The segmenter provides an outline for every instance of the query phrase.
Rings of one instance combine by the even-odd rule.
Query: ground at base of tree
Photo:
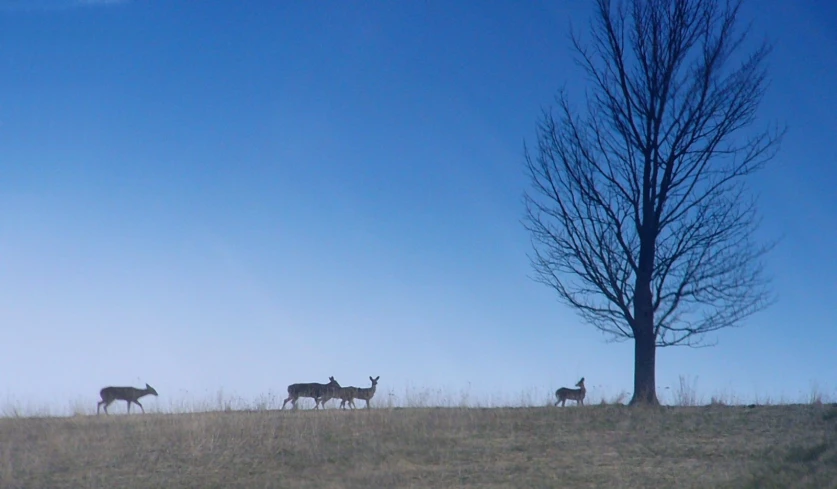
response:
[[[611,405],[557,408],[409,408],[358,410],[227,412],[0,419],[0,487],[11,488],[240,488],[483,487],[601,487],[618,488],[683,487],[706,488],[835,487],[837,476],[837,405],[724,406],[637,408]]]

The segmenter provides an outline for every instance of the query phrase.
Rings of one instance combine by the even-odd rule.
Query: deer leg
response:
[[[127,413],[130,414],[131,402],[129,399],[127,402]]]
[[[141,409],[141,410],[144,415],[144,409],[143,407],[138,400],[134,401],[134,403],[138,405]]]
[[[293,396],[289,396],[289,397],[285,399],[282,406],[282,410],[284,410],[286,404],[293,399]]]

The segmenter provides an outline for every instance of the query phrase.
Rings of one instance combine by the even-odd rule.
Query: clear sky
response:
[[[512,400],[534,393],[538,401],[585,376],[592,397],[632,391],[632,343],[611,343],[559,303],[554,292],[530,279],[529,237],[523,227],[523,143],[534,141],[539,113],[563,86],[579,101],[585,84],[570,55],[567,26],[583,27],[592,11],[590,2],[439,1],[371,2],[0,0],[0,403],[65,406],[69,400],[94,405],[103,385],[152,385],[160,392],[159,405],[223,393],[250,399],[272,392],[281,397],[288,383],[337,380],[346,385],[368,385],[368,376],[380,376],[379,395]],[[757,1],[744,10],[758,39],[765,35],[777,44],[769,63],[773,80],[758,124],[783,123],[790,128],[778,159],[751,183],[760,196],[764,237],[784,237],[767,262],[780,302],[736,329],[719,332],[713,349],[662,349],[658,356],[658,394],[665,401],[681,375],[694,382],[700,394],[797,400],[816,389],[837,398],[835,298],[837,294],[837,6],[824,0]]]

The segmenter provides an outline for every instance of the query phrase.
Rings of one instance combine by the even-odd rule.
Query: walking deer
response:
[[[586,389],[584,384],[584,380],[583,376],[580,381],[576,385],[580,389],[574,389],[563,387],[558,389],[555,394],[557,399],[554,405],[557,406],[560,402],[562,407],[564,407],[567,400],[573,400],[583,406],[583,401],[586,394]]]
[[[341,386],[332,375],[328,384],[314,383],[299,383],[289,385],[287,389],[288,397],[283,401],[282,409],[284,409],[288,401],[292,401],[293,410],[297,408],[297,402],[300,397],[306,397],[315,399],[315,405],[314,409],[318,409],[321,403],[325,409],[324,403],[332,398],[337,397],[337,393]]]
[[[138,405],[144,414],[144,409],[142,405],[138,400],[142,397],[150,394],[158,397],[158,392],[147,383],[146,388],[142,389],[131,387],[106,387],[100,390],[101,401],[97,405],[97,416],[100,412],[102,405],[107,416],[108,412],[107,407],[116,400],[123,400],[127,402],[127,412],[130,413],[130,408],[132,403]]]
[[[370,401],[376,391],[376,387],[380,376],[373,379],[370,375],[372,386],[368,388],[349,387],[340,389],[338,394],[341,399],[341,409],[345,409],[346,403],[353,409],[355,409],[354,399],[366,400],[366,408],[370,408]]]

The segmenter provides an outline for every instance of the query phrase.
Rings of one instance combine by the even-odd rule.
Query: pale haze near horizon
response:
[[[325,382],[332,375],[344,385],[368,386],[370,376],[381,376],[377,400],[417,398],[487,403],[545,402],[559,386],[572,386],[583,375],[593,400],[632,391],[633,343],[612,343],[558,301],[555,292],[531,279],[529,236],[523,228],[523,143],[533,144],[540,112],[563,86],[579,107],[586,87],[568,46],[569,23],[583,30],[593,5],[560,6],[552,2],[476,4],[428,1],[368,5],[202,2],[79,2],[56,0],[23,4],[0,1],[0,321],[2,325],[0,404],[65,409],[70,402],[93,407],[105,385],[153,385],[161,395],[143,404],[163,408],[187,400],[213,400],[219,394],[253,400],[272,392],[281,401],[290,382]],[[776,44],[769,63],[772,82],[754,128],[785,123],[790,129],[777,159],[750,183],[760,198],[763,239],[783,238],[766,263],[780,302],[737,327],[708,337],[714,348],[661,348],[657,362],[658,395],[667,402],[682,375],[705,397],[799,401],[815,391],[837,398],[833,357],[837,336],[832,308],[837,272],[832,250],[837,239],[837,98],[837,8],[824,3],[777,1],[747,3],[742,20],[753,20],[754,41],[766,36]]]

